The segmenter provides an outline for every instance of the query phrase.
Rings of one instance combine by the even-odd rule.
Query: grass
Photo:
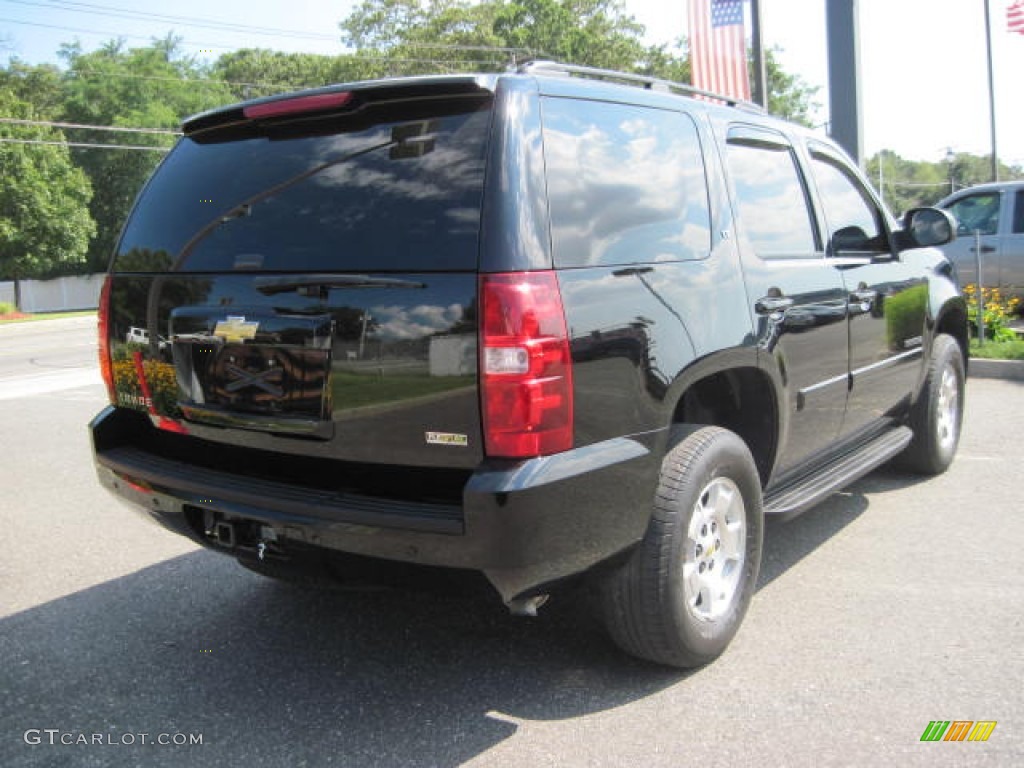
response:
[[[96,314],[96,310],[83,310],[79,311],[28,314],[13,313],[9,315],[5,314],[0,314],[0,324],[26,322],[32,322],[74,317],[84,317]]]
[[[974,358],[1016,360],[1024,360],[1024,339],[1018,339],[1002,342],[986,341],[984,346],[979,346],[977,339],[971,339],[970,344],[970,356]]]
[[[356,374],[334,371],[332,375],[333,404],[336,409],[347,410],[364,406],[412,399],[468,386],[474,383],[475,376],[440,376],[434,377],[423,374],[389,375],[382,378],[373,373],[363,374]]]

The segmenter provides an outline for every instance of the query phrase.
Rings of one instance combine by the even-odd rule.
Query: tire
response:
[[[899,464],[918,473],[931,475],[943,473],[952,463],[959,441],[962,422],[965,369],[962,351],[955,338],[941,333],[933,341],[927,375],[921,392],[911,411],[909,422],[915,437],[900,456]]]
[[[663,461],[652,516],[645,536],[628,561],[605,579],[600,592],[605,624],[613,640],[629,654],[662,664],[686,668],[704,665],[719,657],[736,634],[755,589],[761,558],[763,531],[762,495],[759,476],[748,447],[736,434],[718,427],[679,427],[673,434],[674,445]],[[722,530],[732,532],[723,545]]]

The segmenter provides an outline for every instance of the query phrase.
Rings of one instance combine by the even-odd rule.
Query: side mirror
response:
[[[910,209],[904,216],[902,221],[903,227],[896,235],[897,243],[900,250],[923,247],[938,246],[951,242],[956,236],[956,222],[953,216],[947,211],[938,208],[926,207]]]

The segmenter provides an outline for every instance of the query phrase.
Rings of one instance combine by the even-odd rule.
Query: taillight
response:
[[[482,274],[479,289],[481,350],[480,355],[482,411],[486,454],[494,457],[527,458],[571,449],[573,438],[573,406],[571,358],[562,301],[556,275],[552,272]]]
[[[98,311],[98,339],[100,372],[107,389],[109,401],[113,404],[117,405],[109,337],[110,295],[112,276],[108,274],[103,283],[100,293]]]

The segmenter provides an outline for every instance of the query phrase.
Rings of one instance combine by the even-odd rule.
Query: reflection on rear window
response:
[[[487,109],[452,115],[449,109],[445,117],[413,121],[423,127],[414,141],[396,147],[393,137],[410,135],[408,130],[392,133],[399,120],[352,132],[328,133],[323,125],[316,126],[319,134],[294,138],[251,137],[235,141],[201,143],[185,137],[167,158],[139,200],[117,249],[115,271],[307,271],[418,271],[474,269],[476,262],[489,114]]]

